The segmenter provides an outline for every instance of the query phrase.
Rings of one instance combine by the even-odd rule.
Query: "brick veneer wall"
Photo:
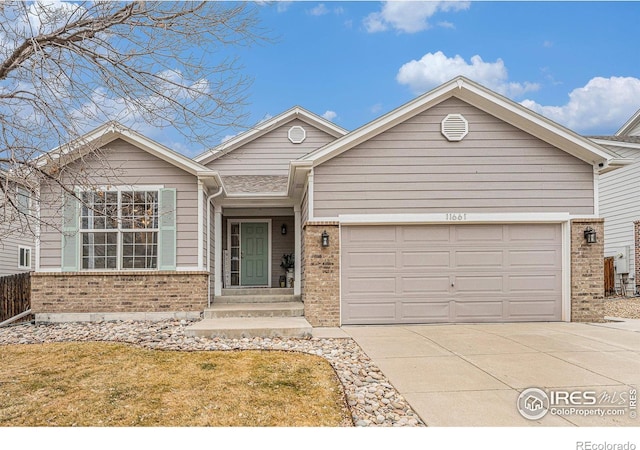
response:
[[[34,313],[39,313],[136,312],[202,311],[206,307],[208,291],[207,286],[209,273],[205,272],[163,272],[94,272],[32,273],[31,284],[31,308]]]
[[[571,223],[571,321],[576,322],[604,322],[604,219],[573,219]],[[587,244],[584,235],[584,231],[589,226],[596,231],[597,240],[596,244]]]
[[[313,327],[334,327],[340,325],[340,238],[339,227],[336,222],[308,222],[304,227],[303,241],[304,249],[303,265],[304,269],[304,276],[302,288],[302,299],[304,303],[305,317]],[[329,247],[325,248],[321,247],[321,236],[324,230],[329,234]]]
[[[640,221],[634,221],[634,241],[633,245],[634,257],[634,267],[635,269],[634,284],[635,282],[633,294],[640,292],[638,288],[640,283],[640,225]]]

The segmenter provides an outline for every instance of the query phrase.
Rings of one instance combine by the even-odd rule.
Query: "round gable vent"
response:
[[[306,138],[306,133],[305,129],[301,126],[293,126],[289,129],[288,133],[288,137],[291,142],[295,144],[299,144],[303,142]]]
[[[450,114],[445,117],[441,123],[441,131],[444,136],[450,141],[461,141],[468,133],[468,121],[460,114]]]

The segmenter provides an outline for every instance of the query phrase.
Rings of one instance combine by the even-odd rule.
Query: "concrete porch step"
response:
[[[304,307],[303,302],[297,301],[295,302],[242,303],[214,303],[211,307],[204,310],[204,319],[232,317],[240,318],[245,317],[303,317]]]
[[[294,293],[293,288],[222,288],[222,296],[239,296],[243,295],[245,296],[278,295],[293,295]]]
[[[259,337],[292,337],[301,338],[310,337],[312,333],[312,327],[304,317],[266,317],[254,318],[217,318],[205,319],[189,326],[185,330],[185,335],[195,337],[202,337],[235,339]]]
[[[299,302],[301,296],[276,294],[252,295],[225,295],[223,292],[223,295],[219,297],[215,297],[212,304],[232,304],[255,303],[271,303],[294,302]]]

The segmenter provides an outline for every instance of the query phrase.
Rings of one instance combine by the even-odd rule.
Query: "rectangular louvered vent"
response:
[[[444,136],[450,141],[461,141],[468,133],[468,123],[466,119],[460,114],[448,114],[443,120],[441,124],[441,131]]]

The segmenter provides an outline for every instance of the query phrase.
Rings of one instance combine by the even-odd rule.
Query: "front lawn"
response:
[[[337,376],[327,361],[320,357],[300,353],[271,351],[236,351],[186,352],[149,350],[122,344],[94,343],[57,343],[53,344],[0,346],[0,426],[329,426],[352,426],[351,420]]]

